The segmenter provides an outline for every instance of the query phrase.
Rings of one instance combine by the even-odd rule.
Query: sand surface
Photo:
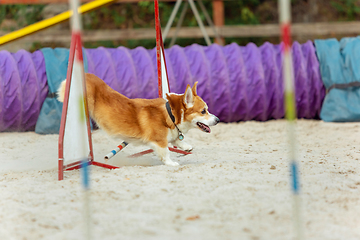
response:
[[[91,166],[91,222],[93,239],[195,239],[248,239],[252,240],[293,239],[294,233],[292,219],[292,197],[290,185],[286,122],[282,120],[263,122],[249,122],[222,124],[213,127],[211,135],[196,130],[190,131],[185,138],[194,148],[193,153],[187,156],[171,153],[172,159],[179,163],[179,167],[164,166],[153,153],[134,160],[125,156],[148,148],[130,145],[108,162],[122,167],[114,171]],[[0,133],[0,240],[46,239],[57,240],[84,239],[83,208],[84,196],[78,170],[66,172],[64,181],[57,181],[57,147],[58,135],[38,135],[32,132],[22,133]],[[325,123],[321,121],[299,120],[297,126],[298,156],[301,172],[301,186],[302,212],[305,239],[320,240],[356,240],[360,239],[360,123]],[[118,143],[108,139],[102,131],[95,131],[93,136],[95,159],[99,161]]]

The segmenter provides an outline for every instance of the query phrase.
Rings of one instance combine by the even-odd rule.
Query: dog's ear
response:
[[[192,92],[194,96],[197,96],[197,87],[198,81],[196,81],[193,86],[192,88]]]
[[[186,107],[186,108],[190,108],[193,107],[194,103],[194,96],[191,88],[190,85],[187,85],[187,86],[184,96],[183,100]]]

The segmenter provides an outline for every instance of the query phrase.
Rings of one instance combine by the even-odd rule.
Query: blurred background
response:
[[[155,47],[154,10],[154,1],[132,0],[118,0],[113,3],[90,12],[83,14],[84,40],[84,48],[94,48],[99,46],[110,47],[124,46],[128,48],[133,48],[140,46],[150,49]],[[215,34],[207,23],[206,18],[206,12],[214,22],[217,31],[223,40],[223,45],[235,42],[242,46],[252,42],[259,46],[267,41],[275,44],[279,43],[279,33],[277,0],[201,0],[206,11],[205,13],[199,6],[199,2],[195,1],[201,18],[212,41],[214,41]],[[357,36],[360,29],[360,0],[292,0],[292,25],[293,40],[302,43],[308,40]],[[69,9],[68,0],[2,0],[0,7],[0,32],[1,36],[39,21],[52,17]],[[0,46],[0,50],[5,49],[12,52],[22,49],[33,51],[46,47],[69,47],[70,37],[69,21],[65,21],[50,28],[13,42]],[[185,46],[195,43],[206,45],[206,44],[195,17],[190,7],[188,7],[175,43],[181,46]],[[175,6],[175,0],[160,0],[159,4],[161,24],[164,29]],[[165,47],[169,47],[170,41],[180,17],[184,4],[188,0],[184,0],[174,20],[171,30],[165,43]],[[88,0],[81,0],[82,3],[91,2]]]

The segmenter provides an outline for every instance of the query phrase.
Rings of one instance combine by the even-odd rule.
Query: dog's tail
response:
[[[57,93],[58,96],[57,97],[58,101],[63,102],[64,100],[65,93],[66,83],[66,79],[63,81],[62,81],[58,90]]]

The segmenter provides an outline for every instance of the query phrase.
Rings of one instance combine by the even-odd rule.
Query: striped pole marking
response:
[[[295,234],[295,240],[303,240],[303,230],[300,211],[300,194],[299,173],[296,154],[296,147],[295,124],[296,116],[295,93],[293,75],[293,70],[291,52],[291,11],[290,0],[279,0],[280,21],[283,45],[283,74],[285,85],[285,107],[286,111],[285,114],[288,124],[288,133],[290,152],[289,157],[290,161],[291,184],[293,195],[293,218]]]
[[[104,158],[106,161],[113,157],[114,156],[124,148],[128,145],[128,143],[124,141],[104,157]]]

